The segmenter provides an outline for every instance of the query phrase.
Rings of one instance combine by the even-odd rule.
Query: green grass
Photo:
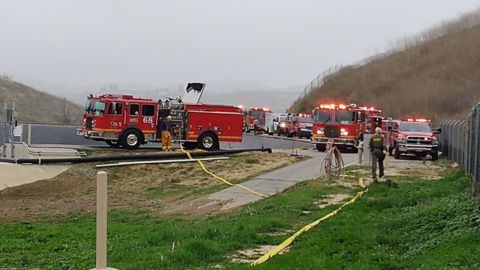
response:
[[[371,187],[368,193],[357,202],[299,238],[288,253],[273,258],[257,269],[480,269],[480,203],[478,199],[470,199],[467,194],[469,180],[460,173],[456,173],[438,181],[399,182],[397,186],[381,184]],[[300,184],[286,192],[225,215],[205,218],[198,218],[178,216],[165,218],[153,217],[147,213],[114,211],[109,214],[109,266],[123,269],[207,269],[219,264],[228,269],[248,269],[249,265],[233,264],[228,258],[234,251],[266,244],[278,244],[287,237],[266,233],[288,230],[295,230],[332,210],[333,206],[321,210],[311,203],[326,194],[340,192],[356,192],[333,186],[320,185],[318,180]],[[0,268],[87,269],[94,268],[95,250],[95,229],[94,216],[77,214],[50,221],[46,220],[38,223],[0,224]],[[172,243],[176,246],[172,252]]]

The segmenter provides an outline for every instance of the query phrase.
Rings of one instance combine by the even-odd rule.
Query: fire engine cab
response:
[[[245,125],[244,129],[248,134],[250,131],[261,132],[267,132],[266,123],[266,116],[267,114],[271,114],[273,112],[268,108],[255,108],[257,107],[249,109],[250,110],[246,111],[245,120]]]
[[[336,146],[342,149],[356,151],[356,146],[358,143],[359,135],[365,133],[374,133],[375,128],[382,125],[382,121],[381,110],[371,107],[358,107],[354,104],[321,104],[312,111],[314,123],[313,124],[311,141],[315,144],[318,151],[325,151],[327,143],[330,141]]]
[[[77,131],[77,135],[97,141],[104,141],[113,148],[121,146],[127,149],[136,149],[142,144],[161,141],[161,133],[159,129],[159,121],[171,116],[170,124],[173,141],[183,143],[185,147],[191,149],[197,147],[207,150],[219,149],[219,142],[242,142],[242,134],[243,114],[240,108],[233,106],[199,104],[205,85],[201,83],[188,83],[187,88],[187,94],[182,98],[168,98],[164,100],[157,100],[134,97],[130,95],[119,95],[107,94],[95,96],[91,95],[87,98],[82,125]]]

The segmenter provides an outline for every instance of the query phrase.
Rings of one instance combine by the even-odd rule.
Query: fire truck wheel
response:
[[[219,149],[219,144],[218,139],[216,135],[210,132],[205,132],[207,133],[203,133],[198,140],[198,148],[200,148],[209,151]]]
[[[131,129],[132,130],[127,130],[122,137],[122,146],[127,149],[131,150],[138,149],[141,143],[141,135],[137,130]]]
[[[106,140],[108,141],[105,141],[107,145],[111,146],[112,147],[116,147],[114,148],[119,147],[120,147],[120,145],[119,141],[110,140]]]
[[[433,161],[438,160],[438,152],[435,152],[431,153],[431,156]]]

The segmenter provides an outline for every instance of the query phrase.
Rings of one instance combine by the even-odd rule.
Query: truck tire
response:
[[[116,148],[120,147],[120,145],[119,141],[109,140],[104,141],[106,142],[106,144],[114,148]]]
[[[388,146],[390,147],[388,147],[388,152],[391,157],[393,154],[393,147]]]
[[[198,142],[198,148],[209,151],[216,150],[220,149],[219,148],[219,145],[218,138],[214,133],[210,132],[205,132],[199,137]]]
[[[121,143],[122,145],[125,149],[134,150],[139,148],[142,142],[142,137],[139,131],[138,131],[134,129],[130,129],[130,130],[125,131],[122,137]]]
[[[432,154],[431,152],[432,161],[438,160],[438,152],[433,152]]]
[[[398,146],[396,146],[394,152],[394,158],[396,159],[400,159],[401,154],[399,150]]]

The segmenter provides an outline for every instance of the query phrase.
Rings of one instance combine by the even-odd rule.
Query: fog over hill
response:
[[[205,103],[225,104],[234,105],[243,105],[247,107],[271,107],[273,111],[284,112],[303,89],[304,85],[297,85],[281,88],[275,88],[257,81],[241,80],[213,80],[211,81],[205,81],[206,87],[202,100]],[[41,80],[21,75],[14,75],[15,79],[26,84],[51,94],[66,98],[77,104],[82,105],[85,103],[85,99],[89,94],[116,93],[133,94],[134,96],[156,98],[182,96],[185,91],[185,83],[172,83],[161,85],[155,85],[142,83],[128,82],[112,82],[87,84],[76,86],[71,86],[66,84],[45,82]]]
[[[18,119],[20,122],[35,123],[64,123],[81,124],[82,107],[63,98],[40,91],[10,79],[0,78],[0,101],[6,100],[9,104],[12,99],[15,99],[16,104],[16,108],[18,112]],[[0,120],[4,120],[3,112],[0,116]],[[2,108],[3,110],[3,104],[1,104]]]

